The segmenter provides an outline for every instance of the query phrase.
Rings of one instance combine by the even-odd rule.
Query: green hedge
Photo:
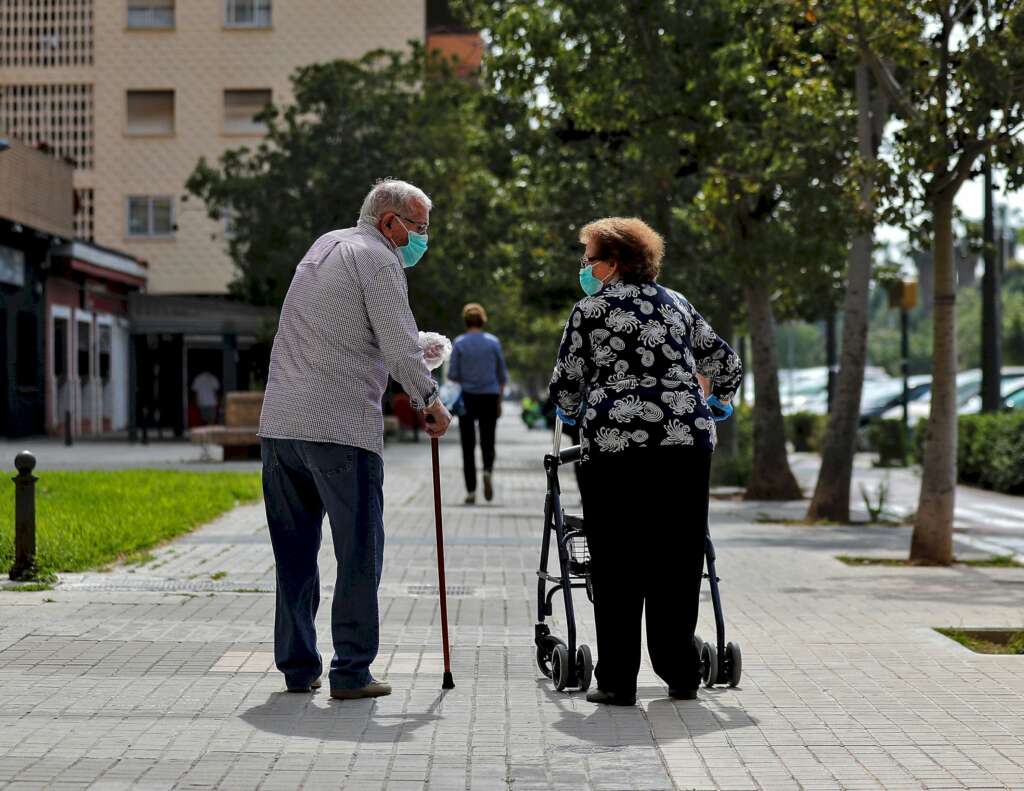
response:
[[[796,412],[784,417],[787,438],[797,452],[821,452],[824,438],[827,428],[829,416],[806,412]]]
[[[890,419],[874,418],[869,423],[867,435],[870,450],[878,453],[879,457],[877,465],[881,467],[888,467],[905,466],[911,453],[910,440],[908,433],[901,419]]]
[[[729,422],[731,429],[737,432],[737,452],[733,454],[729,452],[728,442],[720,442],[714,454],[711,472],[711,484],[719,486],[746,486],[752,473],[753,441],[753,423],[752,408],[747,406],[737,406]]]
[[[1018,412],[959,416],[958,424],[957,461],[958,480],[963,483],[1012,494],[1024,494],[1024,413]],[[918,462],[923,460],[926,429],[926,420],[921,420],[915,431],[914,451]]]

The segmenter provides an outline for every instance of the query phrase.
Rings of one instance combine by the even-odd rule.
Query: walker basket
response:
[[[579,516],[567,515],[563,516],[565,531],[565,542],[569,558],[569,571],[572,576],[581,577],[588,577],[590,573],[590,555],[587,540],[582,528],[583,524],[583,518]]]

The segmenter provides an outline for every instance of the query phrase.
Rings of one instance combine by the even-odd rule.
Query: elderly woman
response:
[[[641,617],[646,606],[648,647],[653,666],[675,699],[695,699],[699,681],[698,658],[693,643],[703,567],[711,456],[716,442],[715,424],[698,377],[707,377],[713,395],[723,402],[730,401],[742,378],[741,361],[683,295],[656,283],[664,251],[663,238],[640,219],[610,217],[588,224],[579,233],[585,248],[578,279],[586,296],[576,304],[566,325],[549,393],[568,419],[580,422],[584,524],[591,555],[598,645],[597,688],[586,697],[590,702],[633,706],[641,657]]]

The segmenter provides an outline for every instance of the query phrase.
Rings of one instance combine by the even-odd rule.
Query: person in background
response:
[[[493,469],[495,457],[495,439],[496,423],[501,414],[501,404],[508,376],[500,340],[495,336],[482,330],[487,320],[485,309],[478,303],[469,303],[463,307],[463,317],[467,331],[455,339],[447,378],[461,386],[464,412],[459,418],[459,428],[463,457],[467,504],[475,504],[477,478],[475,461],[476,427],[479,423],[480,443],[482,452],[484,497],[488,502],[493,499]]]
[[[196,403],[204,424],[209,425],[214,423],[217,419],[219,399],[220,383],[217,377],[208,371],[203,370],[192,382],[191,389],[195,395]]]

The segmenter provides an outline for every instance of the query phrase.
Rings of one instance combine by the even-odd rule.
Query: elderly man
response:
[[[369,670],[379,647],[378,587],[383,565],[383,421],[381,401],[389,373],[404,387],[414,406],[431,417],[426,430],[434,438],[446,433],[451,417],[437,396],[437,387],[423,360],[403,269],[414,266],[426,249],[431,201],[422,190],[404,181],[383,180],[366,195],[356,228],[333,231],[317,239],[299,263],[284,302],[274,343],[260,424],[265,504],[277,572],[275,659],[290,692],[307,692],[319,687],[322,670],[314,623],[321,595],[317,560],[324,514],[329,515],[338,569],[331,614],[334,653],[329,674],[331,697],[349,699],[388,695],[390,685],[374,680]]]

